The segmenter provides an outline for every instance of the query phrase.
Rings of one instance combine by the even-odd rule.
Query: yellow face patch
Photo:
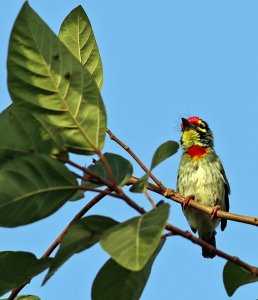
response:
[[[196,144],[196,142],[198,142],[200,138],[199,134],[196,130],[190,129],[189,130],[185,130],[182,134],[182,141],[185,146],[188,147],[194,144]]]

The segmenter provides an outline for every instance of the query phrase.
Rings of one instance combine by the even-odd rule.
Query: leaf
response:
[[[92,300],[136,300],[140,299],[141,295],[150,275],[153,263],[156,257],[164,244],[165,240],[166,239],[162,239],[158,247],[155,252],[147,263],[142,270],[138,271],[132,271],[124,268],[118,264],[112,259],[109,259],[105,264],[100,270],[95,279],[93,283],[92,290]]]
[[[106,131],[106,114],[104,105],[98,88],[93,77],[89,72],[74,56],[64,45],[50,29],[46,23],[32,10],[27,2],[25,2],[16,20],[11,34],[8,53],[8,86],[13,102],[17,105],[34,112],[40,113],[43,118],[53,125],[57,126],[64,139],[66,146],[73,152],[87,154],[91,154],[103,148]]]
[[[153,156],[151,166],[151,170],[154,168],[163,161],[174,154],[178,151],[179,145],[177,142],[173,141],[167,141],[159,146],[155,152]]]
[[[62,239],[60,247],[57,253],[50,266],[48,273],[44,279],[43,284],[45,284],[50,277],[54,274],[61,265],[73,255],[93,246],[94,244],[98,242],[102,234],[109,228],[117,224],[118,222],[110,218],[96,215],[97,216],[89,216],[75,222],[68,230],[68,231]]]
[[[34,153],[44,153],[52,155],[57,155],[63,152],[64,153],[67,151],[64,142],[56,128],[40,119],[40,117],[28,111],[17,109],[12,105],[0,115],[0,162],[5,162],[7,159],[14,158],[21,155],[26,155]]]
[[[0,166],[0,226],[9,227],[13,227],[28,224],[46,217],[53,213],[71,198],[76,189],[77,183],[74,174],[57,160],[53,159],[47,155],[39,154],[28,156],[23,156],[14,160],[10,160]]]
[[[148,174],[145,174],[145,175],[138,179],[137,182],[136,182],[131,186],[130,191],[136,193],[141,193],[146,189],[148,182],[149,177]]]
[[[14,300],[39,300],[41,299],[37,296],[33,295],[21,295],[16,297],[15,296]],[[8,300],[8,298],[4,298],[6,299],[0,299],[3,300]]]
[[[59,34],[59,38],[65,45],[74,55],[88,70],[93,76],[100,90],[103,83],[103,74],[102,63],[97,44],[94,35],[90,21],[81,5],[72,10],[62,23]]]
[[[116,183],[116,185],[121,186],[125,185],[131,177],[133,172],[133,168],[130,162],[121,156],[120,156],[116,154],[109,153],[105,153],[104,156],[111,169],[113,175]],[[90,165],[88,168],[90,171],[96,174],[103,179],[110,182],[110,178],[105,166],[102,161],[103,160],[98,160],[94,165]],[[84,182],[84,185],[89,186],[91,186],[95,184],[93,184],[89,182]]]
[[[238,265],[229,261],[225,264],[223,272],[223,280],[225,288],[227,292],[228,296],[232,296],[236,290],[238,288],[243,285],[251,283],[258,281],[258,277],[253,275]]]
[[[81,190],[77,190],[71,197],[69,200],[70,201],[76,201],[80,200],[84,198],[84,191]]]
[[[111,257],[119,264],[125,268],[134,271],[139,271],[144,267],[156,249],[160,241],[161,235],[165,227],[169,213],[169,204],[165,204],[139,217],[133,218],[123,223],[117,225],[108,230],[101,238],[100,243],[103,249],[110,254]]]
[[[34,254],[27,252],[2,251],[0,254],[0,296],[4,295],[5,293],[30,281],[30,279],[44,271],[49,265],[52,259],[50,258],[37,259]]]

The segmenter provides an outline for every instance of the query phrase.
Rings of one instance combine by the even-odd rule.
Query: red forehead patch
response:
[[[198,123],[201,119],[199,117],[195,116],[191,117],[190,116],[187,120],[192,123],[197,123],[198,125]]]
[[[201,119],[199,117],[195,116],[187,118],[187,120],[188,122],[198,124]],[[181,124],[181,128],[183,128],[183,124]]]

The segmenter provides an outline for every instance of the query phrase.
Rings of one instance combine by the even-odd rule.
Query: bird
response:
[[[229,212],[229,202],[230,186],[228,181],[221,161],[214,149],[214,141],[213,134],[207,123],[197,116],[186,118],[182,118],[181,129],[181,137],[180,142],[182,150],[182,154],[178,170],[177,183],[177,191],[186,198],[182,206],[183,212],[193,232],[198,234],[201,239],[216,248],[216,241],[215,237],[216,233],[215,229],[221,222],[221,228],[222,232],[226,228],[227,220],[218,218],[216,216],[218,209]],[[213,208],[211,215],[195,209],[187,205],[191,199],[199,203]],[[206,258],[213,258],[217,255],[207,247],[202,246],[202,256]]]

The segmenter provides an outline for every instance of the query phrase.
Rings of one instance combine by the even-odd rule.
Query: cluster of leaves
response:
[[[11,34],[8,55],[8,86],[13,104],[0,114],[0,131],[1,135],[0,146],[0,227],[15,227],[31,223],[51,215],[68,201],[80,199],[83,195],[79,192],[88,188],[99,188],[103,185],[120,188],[131,178],[133,171],[131,163],[121,156],[112,153],[100,154],[104,145],[107,126],[105,107],[100,92],[103,81],[102,63],[90,23],[81,6],[74,9],[63,21],[58,36],[54,34],[44,21],[25,2],[16,20]],[[149,212],[121,223],[105,216],[92,215],[78,220],[71,225],[61,241],[59,249],[54,257],[37,259],[34,254],[26,252],[0,251],[0,295],[29,282],[32,278],[48,268],[48,272],[43,282],[45,284],[64,262],[74,254],[85,250],[99,242],[102,248],[112,256],[101,269],[95,278],[92,289],[92,299],[139,299],[150,274],[152,265],[165,241],[162,234],[167,222],[169,213],[169,204],[163,204]],[[85,180],[78,182],[78,175],[71,171],[64,162],[69,162],[69,153],[87,155],[98,154],[101,159],[87,169],[81,176]],[[154,154],[151,166],[151,170],[168,157],[174,154],[178,148],[178,143],[169,141],[160,146]],[[143,192],[148,182],[147,174],[131,187],[131,192]],[[225,283],[230,281],[231,269],[238,267],[229,265],[224,270]],[[23,295],[15,298],[21,300],[35,300],[39,297]],[[229,294],[233,294],[234,290],[244,282],[242,281],[233,287],[226,287]],[[245,283],[250,282],[250,278],[245,277]]]
[[[13,104],[0,115],[0,129],[2,133],[0,144],[0,156],[1,160],[0,177],[1,187],[0,196],[0,226],[13,227],[28,224],[49,216],[67,202],[82,195],[77,192],[88,187],[99,187],[103,182],[89,182],[85,179],[81,185],[76,176],[63,162],[69,160],[69,153],[89,155],[100,153],[105,141],[106,131],[106,113],[100,92],[103,80],[101,60],[89,20],[81,7],[74,9],[63,22],[57,37],[36,13],[25,3],[16,20],[11,34],[8,57],[8,85]],[[112,258],[105,264],[98,274],[93,284],[92,295],[93,299],[119,298],[138,299],[148,278],[153,261],[165,241],[161,237],[168,218],[169,205],[165,204],[147,213],[120,224],[114,220],[104,216],[88,216],[74,222],[62,239],[60,247],[54,258],[37,259],[32,253],[5,251],[0,252],[0,295],[4,294],[10,290],[26,283],[32,278],[46,269],[49,269],[43,283],[45,283],[69,257],[90,247],[99,242]],[[133,171],[131,163],[119,155],[107,153],[102,156],[109,166],[115,181],[115,185],[121,187],[131,178]],[[89,172],[93,173],[104,182],[112,182],[102,159],[88,168]],[[156,165],[166,157],[154,158]]]

